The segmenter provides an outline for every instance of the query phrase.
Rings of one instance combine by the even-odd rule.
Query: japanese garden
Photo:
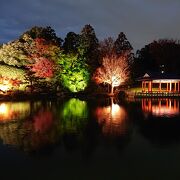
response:
[[[64,40],[57,36],[54,30],[50,27],[33,27],[29,30],[25,32],[17,39],[0,46],[0,87],[1,95],[20,95],[20,96],[29,94],[34,95],[45,93],[60,95],[78,93],[83,93],[87,95],[98,94],[114,95],[118,94],[121,90],[126,91],[130,87],[137,87],[137,78],[141,77],[148,72],[157,72],[174,73],[178,76],[179,75],[178,68],[180,65],[178,60],[180,55],[179,52],[180,46],[179,41],[166,39],[153,42],[134,53],[133,48],[123,32],[120,32],[116,39],[109,37],[103,40],[99,41],[96,36],[94,29],[91,25],[85,25],[80,33],[68,32]],[[170,63],[172,59],[172,57],[174,62]]]
[[[121,32],[115,37],[107,37],[101,40],[97,38],[94,28],[89,24],[84,26],[79,33],[68,32],[64,38],[58,37],[56,31],[49,26],[45,27],[35,26],[23,33],[16,39],[0,45],[0,148],[2,177],[20,177],[33,179],[37,177],[41,179],[53,179],[53,177],[74,179],[75,175],[87,179],[87,173],[92,180],[95,173],[104,179],[134,179],[148,179],[148,177],[165,177],[167,173],[167,164],[179,164],[180,126],[179,120],[180,116],[180,40],[164,39],[155,40],[135,52],[125,33]],[[172,176],[176,178],[179,171],[179,167]],[[169,169],[174,172],[176,168],[172,165]],[[149,169],[152,170],[152,176],[149,176]],[[157,170],[160,175],[156,176]]]

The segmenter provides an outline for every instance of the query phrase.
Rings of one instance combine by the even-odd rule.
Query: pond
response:
[[[0,177],[2,180],[15,179],[24,179],[28,180],[37,179],[47,179],[90,180],[94,179],[101,180],[117,179],[158,180],[180,179],[179,166],[180,168],[180,101],[177,99],[147,99],[123,100],[110,98],[86,100],[75,98],[53,101],[46,101],[0,102]]]

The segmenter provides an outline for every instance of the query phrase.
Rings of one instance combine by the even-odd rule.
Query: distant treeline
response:
[[[24,89],[28,86],[35,90],[50,90],[54,91],[58,90],[74,92],[96,89],[95,86],[104,84],[104,86],[109,85],[112,87],[116,87],[124,84],[132,83],[138,76],[142,76],[146,71],[156,71],[158,72],[162,70],[168,73],[174,73],[179,74],[180,62],[180,45],[179,41],[166,39],[154,41],[135,53],[133,53],[133,47],[122,31],[118,34],[116,39],[109,37],[101,41],[99,41],[92,26],[90,25],[85,25],[79,34],[72,32],[68,32],[64,40],[56,35],[55,31],[50,27],[38,27],[36,26],[25,32],[17,39],[0,46],[0,61],[1,65],[0,72],[0,80],[2,84],[6,81],[11,82],[11,89],[21,88]]]

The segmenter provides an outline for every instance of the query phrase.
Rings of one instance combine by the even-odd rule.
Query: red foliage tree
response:
[[[52,44],[44,39],[42,38],[36,38],[34,41],[34,53],[31,54],[29,58],[32,63],[33,61],[33,63],[27,66],[30,70],[30,71],[34,72],[36,77],[43,78],[51,78],[53,76],[54,72],[54,62],[51,58],[51,48]]]
[[[53,76],[54,72],[54,63],[53,61],[46,58],[41,57],[39,58],[34,59],[37,61],[32,65],[30,67],[31,71],[34,72],[35,72],[35,76],[42,78],[49,78]]]

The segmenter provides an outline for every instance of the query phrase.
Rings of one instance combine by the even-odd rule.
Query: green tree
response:
[[[62,55],[58,62],[60,66],[60,69],[58,77],[64,87],[72,92],[76,92],[84,90],[87,86],[90,78],[90,74],[89,72],[88,65],[84,63],[81,59],[79,59],[77,55]]]

